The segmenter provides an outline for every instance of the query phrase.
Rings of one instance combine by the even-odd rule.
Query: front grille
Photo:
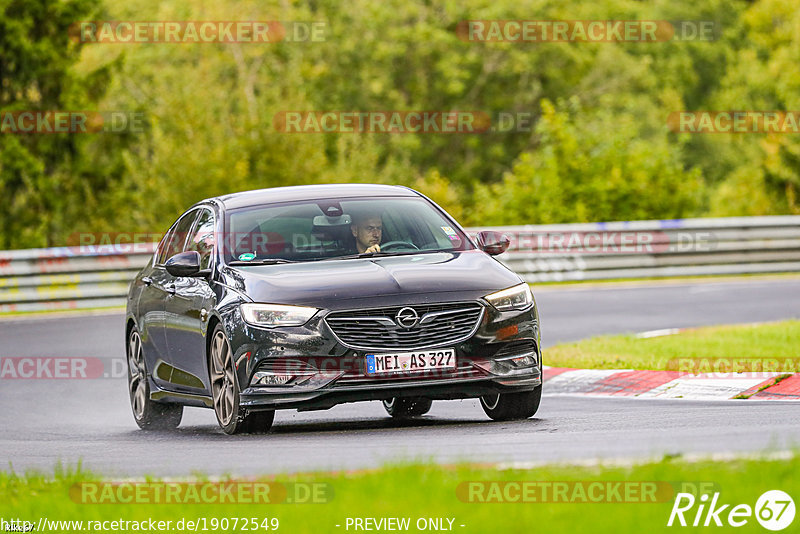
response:
[[[331,313],[325,319],[328,325],[341,342],[351,348],[373,350],[419,349],[453,344],[465,340],[475,332],[483,315],[484,307],[477,302],[404,306],[377,308]],[[408,312],[407,308],[412,308],[418,318],[417,324],[408,328],[399,325],[396,318],[401,309]]]

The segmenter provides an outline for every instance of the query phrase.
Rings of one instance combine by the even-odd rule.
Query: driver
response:
[[[355,239],[356,248],[359,254],[380,252],[380,244],[382,237],[382,220],[380,215],[376,213],[365,213],[365,214],[354,216],[351,226],[351,230],[352,234]]]

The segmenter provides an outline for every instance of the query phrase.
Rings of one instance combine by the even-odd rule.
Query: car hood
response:
[[[520,283],[522,279],[482,251],[468,251],[452,253],[429,253],[413,255],[324,261],[258,266],[228,267],[226,273],[231,284],[256,302],[299,304],[331,309],[339,307],[336,303],[342,300],[363,299],[376,302],[387,300],[396,302],[398,296],[450,293],[456,298],[473,298]]]

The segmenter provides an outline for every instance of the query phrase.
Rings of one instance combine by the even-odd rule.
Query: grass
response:
[[[600,369],[627,369],[676,370],[676,360],[681,359],[697,360],[698,365],[703,365],[705,360],[738,358],[748,360],[778,360],[777,371],[800,371],[800,320],[789,320],[774,323],[705,327],[684,330],[675,335],[647,338],[638,338],[634,335],[600,336],[577,342],[556,345],[544,351],[544,364],[556,367],[591,368]]]
[[[328,503],[308,504],[85,504],[73,493],[77,484],[103,480],[87,472],[58,470],[54,476],[0,473],[0,517],[25,519],[37,524],[39,519],[84,521],[143,520],[170,520],[206,518],[208,531],[222,531],[211,527],[211,518],[278,518],[281,531],[289,533],[347,532],[347,518],[411,517],[410,531],[416,531],[417,518],[452,518],[455,532],[666,532],[676,530],[666,526],[677,491],[703,487],[706,493],[720,492],[720,502],[754,506],[759,496],[767,490],[780,489],[796,497],[800,494],[800,457],[794,455],[781,459],[743,459],[724,462],[687,462],[678,457],[666,457],[661,461],[624,467],[597,466],[593,467],[547,466],[531,469],[497,469],[493,467],[469,465],[439,466],[422,464],[393,466],[366,471],[296,475],[265,479],[275,482],[326,484],[331,498]],[[567,496],[577,496],[572,502],[478,503],[469,501],[468,482],[540,481],[577,482],[584,489],[592,482],[613,482],[618,481],[658,483],[655,502],[581,502],[580,495],[571,489]],[[763,532],[753,517],[740,532]],[[474,494],[489,498],[491,494],[482,489]],[[696,507],[686,517],[692,521]]]

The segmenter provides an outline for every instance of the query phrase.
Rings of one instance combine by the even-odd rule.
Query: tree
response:
[[[115,178],[123,171],[116,154],[110,150],[105,157],[89,158],[87,149],[92,134],[50,133],[8,133],[0,133],[0,194],[5,201],[5,207],[0,212],[0,247],[45,246],[65,240],[65,230],[74,228],[74,221],[95,207],[94,199],[104,191],[114,187]],[[81,77],[72,69],[79,57],[80,43],[71,41],[68,30],[71,23],[94,16],[98,8],[97,0],[69,0],[54,2],[47,0],[5,0],[0,6],[0,112],[41,111],[77,111],[92,110],[103,94],[110,75],[111,64]]]

